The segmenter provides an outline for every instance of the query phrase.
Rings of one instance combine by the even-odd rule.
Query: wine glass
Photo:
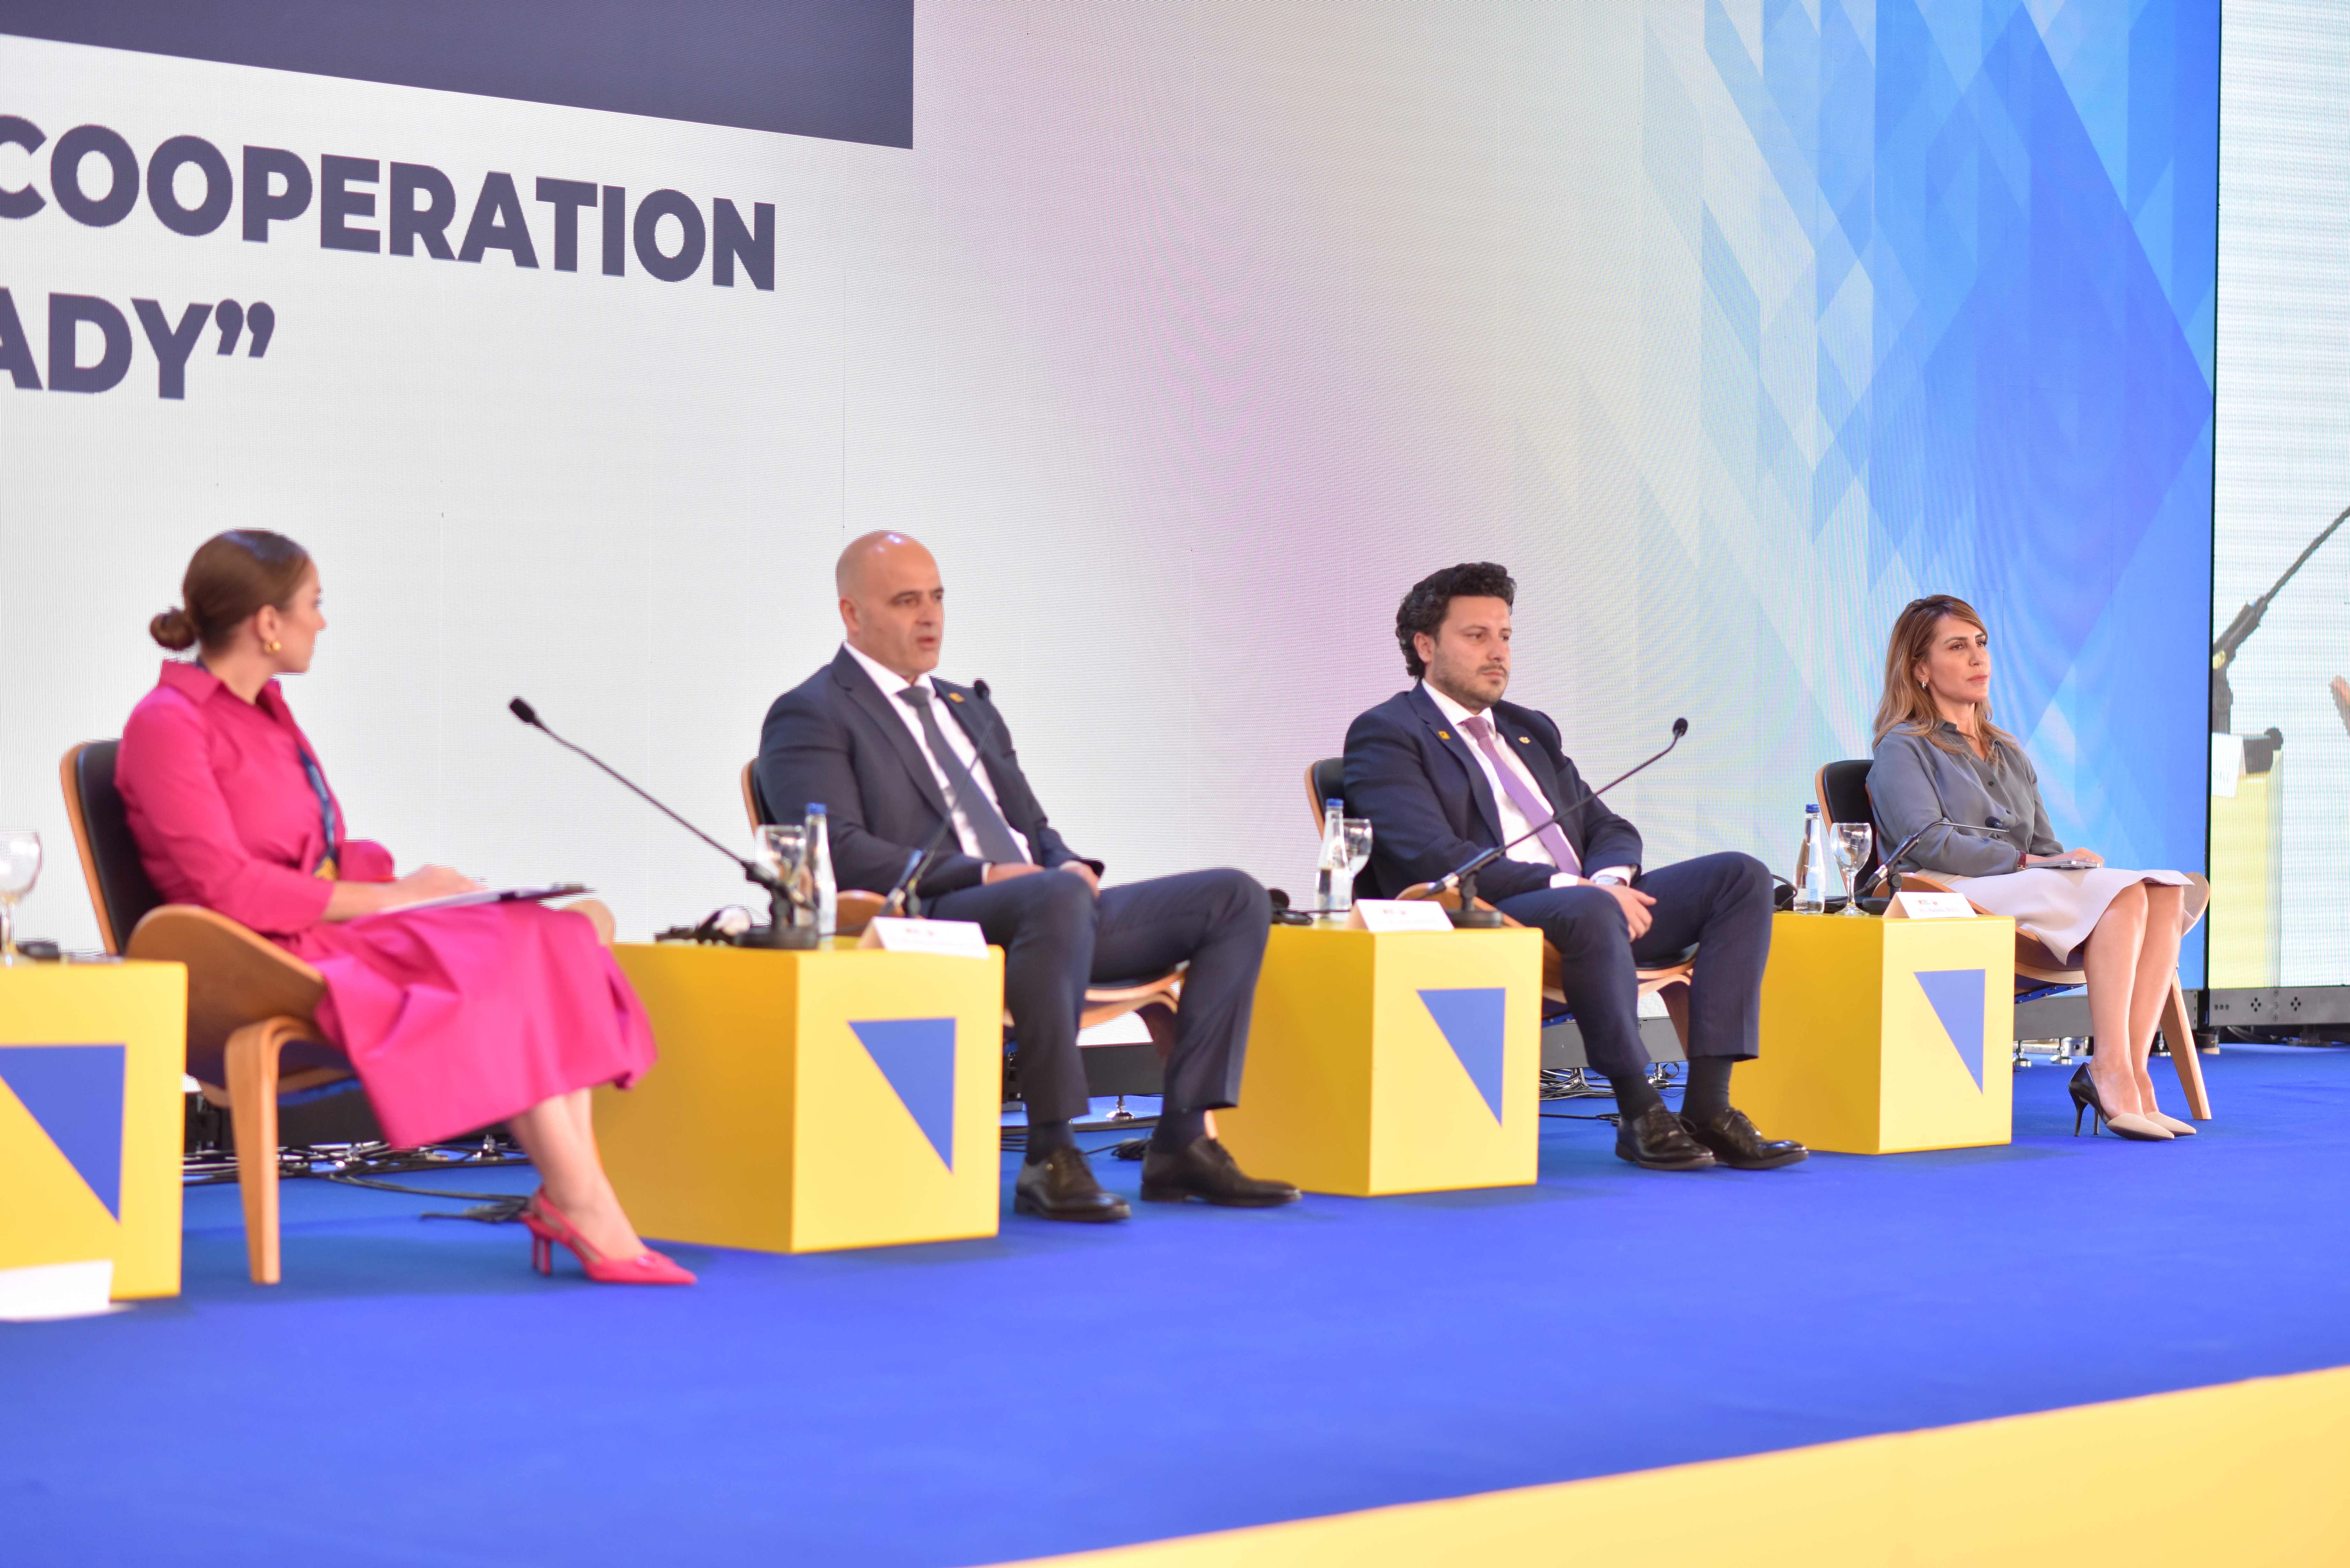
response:
[[[1873,826],[1867,822],[1840,822],[1834,826],[1834,852],[1846,888],[1847,904],[1843,915],[1859,917],[1866,915],[1860,904],[1859,873],[1868,864],[1873,844]]]
[[[14,940],[14,916],[16,903],[32,890],[37,879],[43,857],[38,834],[29,829],[0,828],[0,965],[12,965],[19,961]]]

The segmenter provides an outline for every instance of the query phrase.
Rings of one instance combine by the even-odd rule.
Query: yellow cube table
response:
[[[604,1163],[634,1223],[648,1237],[791,1253],[991,1235],[998,1231],[1003,953],[976,958],[837,948],[786,952],[677,944],[621,944],[613,950],[648,1009],[660,1057],[632,1091],[598,1090],[594,1118]]]
[[[2012,1136],[2014,925],[2009,919],[1884,919],[1782,913],[1776,916],[1762,990],[1759,1057],[1735,1070],[1733,1100],[1771,1137],[1797,1138],[1814,1149],[1851,1153],[1886,1153],[2009,1143]]]
[[[1382,933],[1323,927],[1274,927],[1255,998],[1240,1104],[1215,1114],[1219,1136],[1251,1173],[1319,1192],[1367,1196],[1532,1183],[1536,1179],[1541,936],[1534,929]]]
[[[111,1262],[113,1299],[176,1295],[181,1288],[182,1171],[186,979],[177,963],[125,962],[97,964],[21,963],[0,969],[0,1270],[55,1264]]]

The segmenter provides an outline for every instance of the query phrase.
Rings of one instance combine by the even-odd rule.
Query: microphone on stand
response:
[[[1980,834],[1996,834],[1998,830],[1990,826],[1955,822],[1943,815],[1939,815],[1910,835],[1888,855],[1882,857],[1877,872],[1867,883],[1867,890],[1873,891],[1891,878],[1890,892],[1899,892],[1899,875],[1894,868],[1901,858],[1929,832],[1937,827],[1948,827],[1958,831]]]
[[[522,722],[548,735],[552,741],[584,758],[737,866],[748,880],[764,888],[770,895],[772,922],[765,941],[756,940],[756,929],[746,936],[743,945],[782,947],[815,946],[815,928],[799,928],[792,920],[793,894],[783,878],[754,859],[739,856],[647,792],[591,753],[550,730],[525,700],[517,697],[509,702],[509,711]]]
[[[902,905],[910,918],[920,919],[920,899],[915,888],[937,856],[952,824],[951,814],[942,820],[928,842],[920,848],[910,854],[905,868],[886,895],[879,913],[882,916],[894,916]]]
[[[1476,909],[1475,877],[1478,872],[1552,825],[1563,823],[1572,814],[1578,814],[1599,797],[1669,753],[1688,732],[1689,723],[1685,716],[1674,720],[1667,746],[1584,797],[1558,809],[1548,817],[1503,846],[1485,849],[1434,884],[1433,893],[1461,890],[1461,907],[1451,917],[1456,927],[1496,928],[1503,922],[1498,910]]]

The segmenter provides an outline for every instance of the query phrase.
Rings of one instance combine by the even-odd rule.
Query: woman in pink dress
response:
[[[571,1247],[595,1281],[690,1284],[694,1276],[639,1241],[602,1169],[593,1137],[589,1091],[598,1085],[628,1085],[653,1062],[654,1046],[642,1008],[587,916],[529,902],[402,911],[399,907],[473,889],[478,885],[449,868],[429,866],[397,878],[389,851],[344,836],[342,810],[274,678],[307,670],[323,619],[317,568],[298,545],[272,532],[243,530],[219,535],[197,550],[183,581],[184,606],[153,618],[150,631],[166,649],[198,649],[194,661],[166,661],[158,684],[130,716],[118,753],[117,781],[146,870],[166,900],[205,906],[276,942],[322,972],[327,993],[315,1016],[327,1040],[349,1054],[389,1140],[403,1147],[432,1142],[504,1121],[530,1156],[544,1183],[522,1216],[534,1235],[534,1264],[547,1272],[554,1242]]]

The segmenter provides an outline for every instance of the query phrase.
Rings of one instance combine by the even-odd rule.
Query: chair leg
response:
[[[293,1017],[277,1016],[245,1025],[229,1036],[224,1054],[251,1279],[257,1284],[276,1284],[281,1277],[279,1236],[277,1103],[281,1048],[289,1041],[300,1038],[305,1026]]]
[[[2159,1028],[2169,1048],[2191,1119],[2210,1120],[2212,1113],[2199,1063],[2199,1056],[2180,984],[2174,971],[2159,1018]]]
[[[1689,988],[1685,981],[1666,986],[1659,993],[1679,1042],[1684,1060],[1690,1060]]]
[[[1164,1003],[1154,1002],[1139,1008],[1137,1012],[1149,1035],[1151,1044],[1162,1065],[1170,1060],[1176,1039],[1177,1022],[1174,1010]]]

